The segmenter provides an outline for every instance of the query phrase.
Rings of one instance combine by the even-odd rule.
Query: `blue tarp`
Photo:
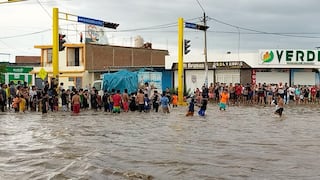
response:
[[[105,73],[103,76],[103,90],[106,91],[111,92],[112,89],[119,90],[122,92],[126,89],[128,90],[128,93],[136,92],[138,88],[138,77],[136,72],[132,72],[125,70],[120,70],[120,71],[113,73]]]

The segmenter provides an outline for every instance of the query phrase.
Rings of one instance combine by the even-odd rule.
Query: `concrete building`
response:
[[[25,66],[36,67],[40,66],[40,56],[16,56],[15,59],[15,64],[17,64],[19,66]]]
[[[59,52],[59,82],[63,82],[65,88],[77,87],[78,88],[90,88],[94,80],[100,79],[100,75],[103,73],[116,71],[120,69],[125,69],[134,70],[142,68],[157,68],[164,71],[165,69],[165,58],[168,54],[167,50],[152,49],[148,48],[127,47],[106,45],[92,44],[89,43],[85,44],[69,44],[65,43],[65,50]],[[42,68],[48,73],[49,80],[53,77],[52,72],[53,72],[52,65],[52,45],[36,45],[35,48],[41,49],[41,54],[40,67],[35,67],[32,73],[38,77],[38,74]]]
[[[16,56],[15,59],[15,63],[5,62],[1,62],[1,66],[3,69],[4,73],[1,73],[0,77],[1,83],[10,84],[8,83],[13,82],[16,84],[21,83],[22,85],[25,81],[28,85],[31,85],[35,83],[35,79],[34,78],[30,73],[33,69],[35,67],[40,66],[40,56]]]
[[[320,51],[316,50],[299,50],[272,49],[268,50],[260,50],[256,53],[246,53],[234,54],[230,53],[222,54],[213,54],[209,56],[214,60],[208,61],[208,84],[217,82],[224,83],[239,83],[243,84],[250,83],[277,83],[282,82],[283,84],[287,83],[289,85],[320,85]],[[195,88],[199,88],[204,84],[205,80],[204,62],[196,61],[184,61],[184,78],[186,89],[194,90]],[[172,63],[168,62],[166,64],[166,68],[174,70],[174,85],[176,88],[178,84],[177,75],[177,62]]]

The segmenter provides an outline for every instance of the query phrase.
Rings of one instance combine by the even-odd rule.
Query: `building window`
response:
[[[70,66],[80,66],[80,49],[78,48],[68,48],[68,60],[67,65]]]
[[[76,87],[79,91],[80,88],[82,88],[82,77],[76,77]]]
[[[82,77],[70,77],[68,78],[69,82],[73,82],[73,84],[75,85],[74,88],[75,86],[78,91],[80,88],[84,88],[82,86]]]
[[[48,63],[52,63],[52,49],[48,49],[47,52],[47,61]]]

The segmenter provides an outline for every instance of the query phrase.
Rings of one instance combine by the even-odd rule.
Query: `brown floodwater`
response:
[[[273,114],[275,107],[251,106],[239,106],[228,107],[227,111],[219,111],[218,106],[210,104],[208,108],[206,117],[200,117],[196,114],[192,117],[185,117],[186,107],[171,108],[171,114],[155,113],[143,113],[133,112],[117,114],[90,111],[82,112],[77,116],[72,116],[68,113],[49,113],[45,115],[28,112],[24,114],[6,113],[0,114],[0,179],[33,179],[95,179],[99,180],[112,179],[252,179],[320,179],[319,167],[320,161],[320,105],[285,107],[284,116],[280,118]]]

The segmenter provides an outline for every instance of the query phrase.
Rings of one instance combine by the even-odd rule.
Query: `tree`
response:
[[[7,71],[6,67],[8,66],[5,64],[0,64],[0,83],[5,83],[5,74]]]

